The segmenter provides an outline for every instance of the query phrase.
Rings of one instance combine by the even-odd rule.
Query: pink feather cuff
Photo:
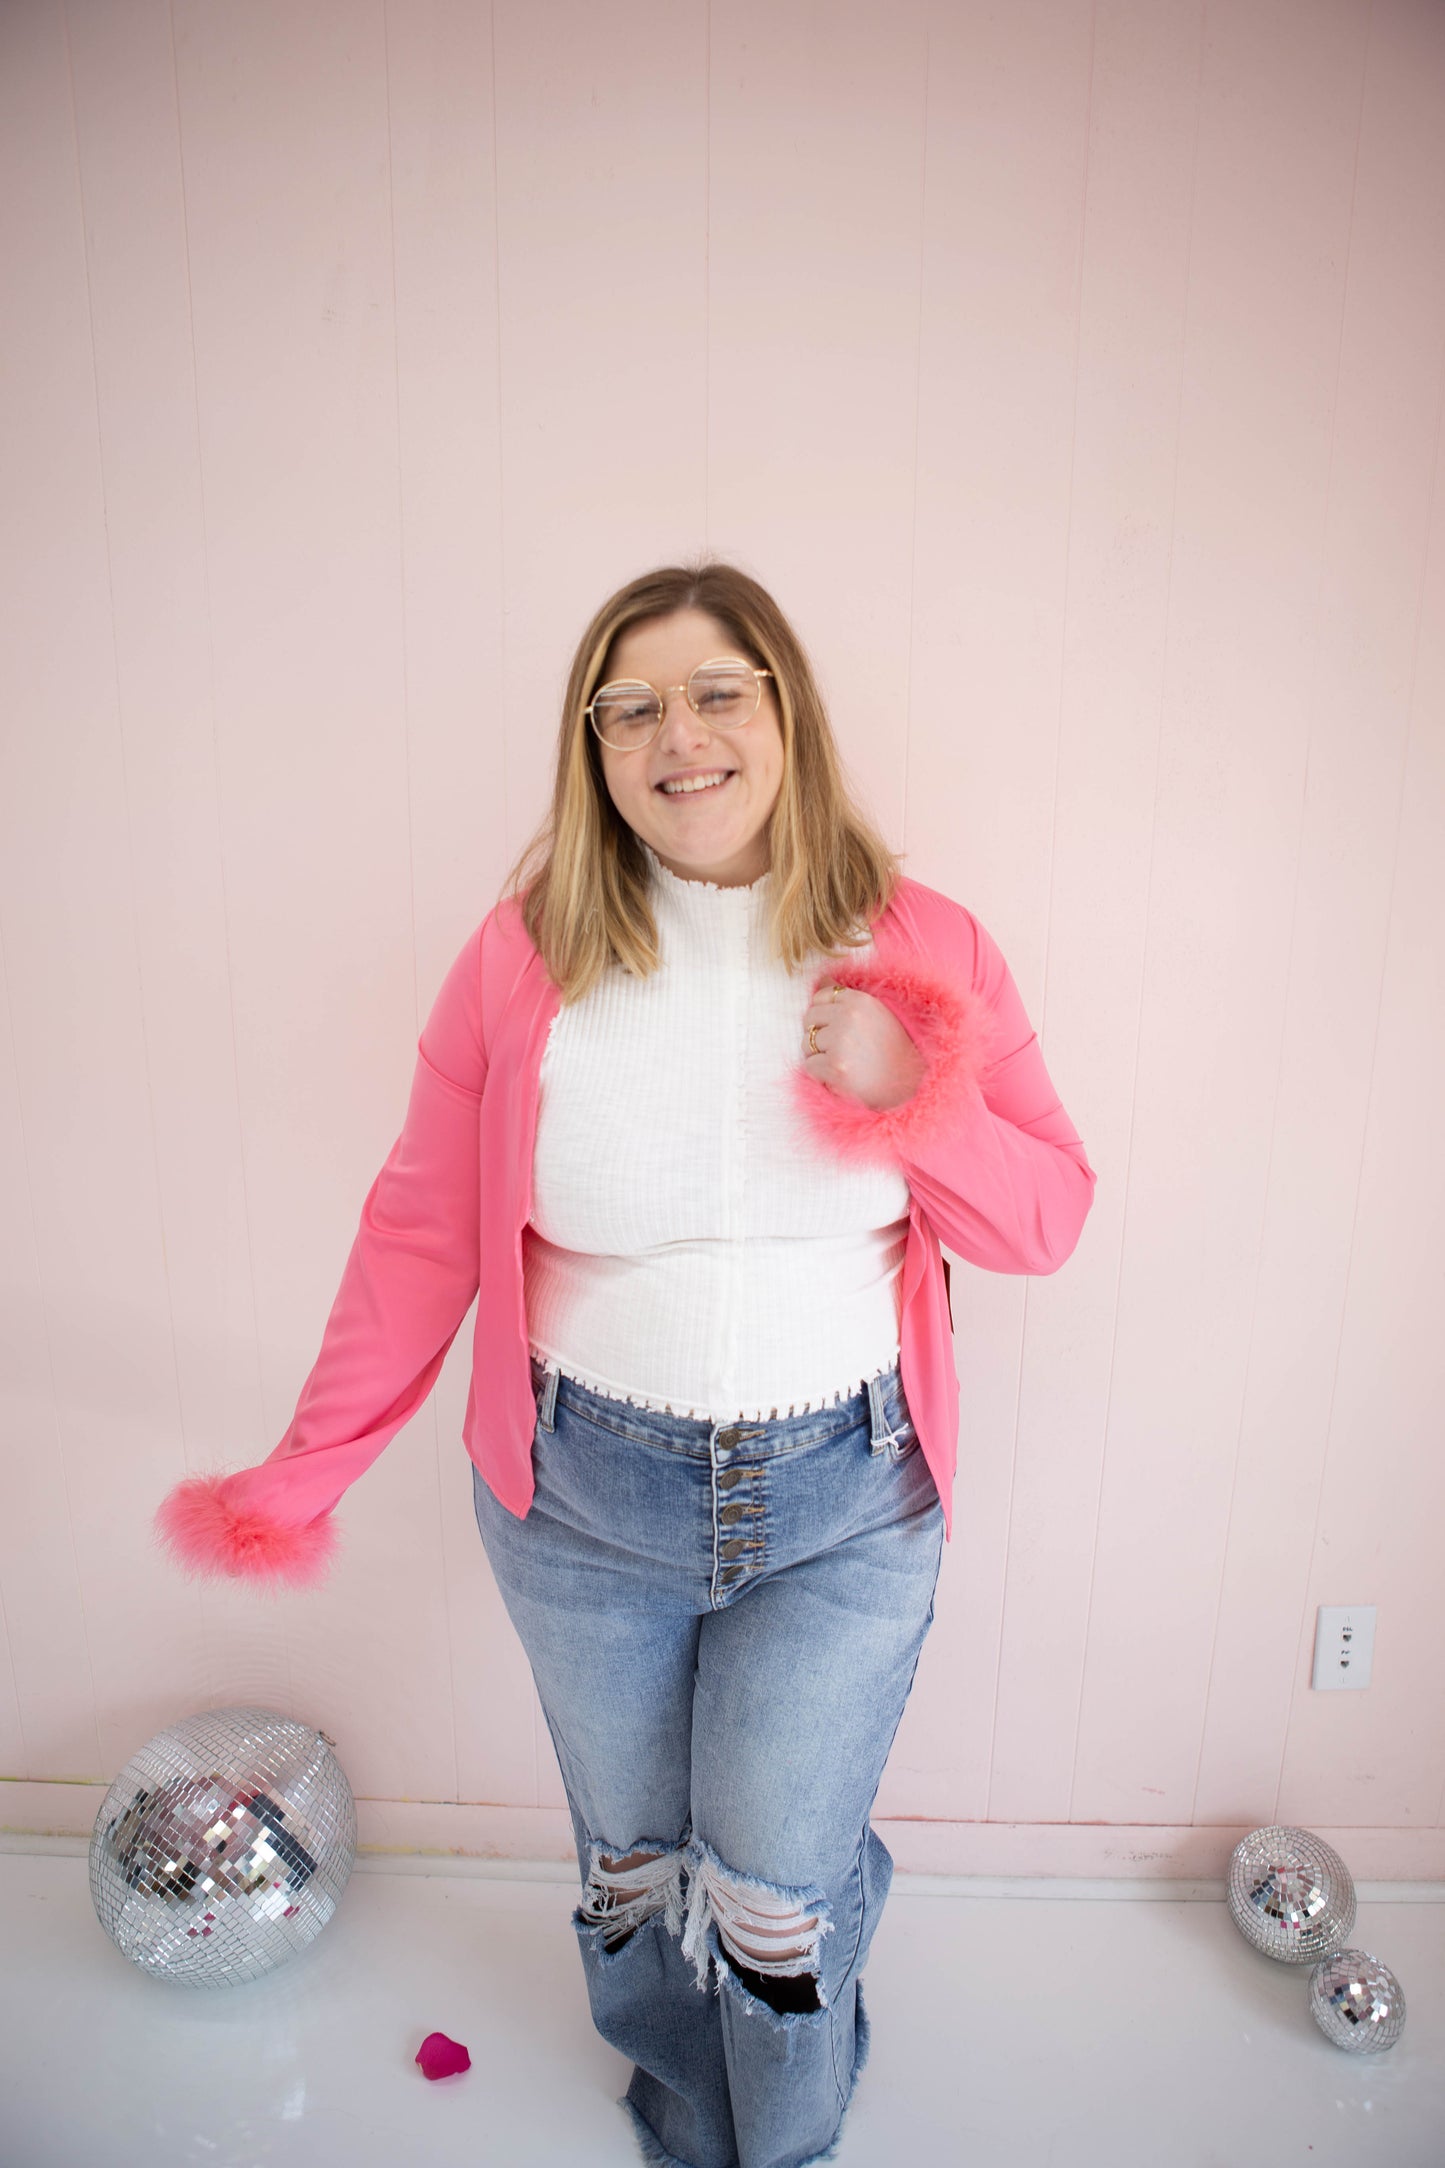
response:
[[[833,983],[866,991],[889,1007],[925,1059],[925,1072],[911,1097],[889,1108],[875,1108],[829,1087],[798,1065],[791,1072],[794,1102],[811,1132],[845,1158],[870,1160],[903,1158],[937,1139],[958,1118],[987,1068],[993,1036],[994,1014],[972,988],[961,988],[908,962],[883,960],[875,956],[851,961],[840,959],[817,976],[811,998],[825,985]]]
[[[323,1582],[339,1546],[339,1531],[330,1510],[302,1526],[288,1526],[245,1502],[243,1484],[251,1469],[227,1474],[209,1474],[187,1478],[176,1484],[159,1505],[153,1523],[159,1541],[183,1570],[195,1577],[240,1580],[259,1587],[309,1589]]]

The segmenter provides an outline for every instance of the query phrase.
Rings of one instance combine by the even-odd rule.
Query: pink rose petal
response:
[[[446,2077],[470,2069],[471,2059],[466,2046],[451,2039],[442,2032],[433,2032],[425,2038],[415,2059],[427,2079],[432,2080]]]

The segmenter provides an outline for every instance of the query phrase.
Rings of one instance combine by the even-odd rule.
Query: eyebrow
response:
[[[700,658],[687,673],[688,677],[704,663],[724,660],[741,662],[748,668],[759,667],[750,663],[746,657],[734,651],[724,651],[723,653]],[[638,673],[620,672],[603,682],[631,682],[647,684],[654,690],[658,689],[655,684]]]

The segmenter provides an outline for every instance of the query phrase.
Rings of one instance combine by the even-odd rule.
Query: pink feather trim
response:
[[[790,1072],[795,1106],[814,1135],[845,1158],[864,1160],[898,1159],[934,1140],[956,1120],[987,1068],[994,1027],[993,1013],[971,988],[961,988],[909,962],[875,956],[851,961],[841,958],[817,976],[810,999],[829,983],[862,989],[883,1002],[901,1023],[926,1061],[925,1073],[912,1096],[891,1108],[875,1108],[828,1086],[799,1065]]]
[[[227,1474],[209,1474],[182,1479],[163,1499],[154,1516],[154,1531],[175,1562],[194,1577],[241,1579],[254,1585],[296,1589],[314,1588],[325,1578],[339,1545],[339,1530],[330,1511],[301,1526],[288,1526],[242,1501],[238,1485],[249,1469]]]

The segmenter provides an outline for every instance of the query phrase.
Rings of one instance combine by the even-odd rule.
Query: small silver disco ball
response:
[[[1230,1915],[1244,1936],[1259,1952],[1287,1963],[1315,1963],[1343,1945],[1355,1921],[1356,1899],[1353,1881],[1342,1859],[1331,1847],[1307,1830],[1270,1824],[1250,1832],[1233,1850],[1226,1884]]]
[[[331,1917],[355,1862],[356,1824],[353,1794],[327,1734],[297,1720],[259,1707],[229,1707],[195,1714],[160,1732],[131,1758],[109,1789],[97,1815],[89,1850],[90,1888],[98,1919],[123,1953],[143,1971],[184,1985],[216,1987],[252,1979],[277,1967],[314,1939]]]
[[[1398,1981],[1390,1969],[1369,1953],[1354,1947],[1334,1952],[1314,1969],[1309,1982],[1310,2010],[1326,2035],[1336,2046],[1357,2053],[1381,2052],[1393,2046],[1399,2038],[1405,2023],[1405,2001]]]

